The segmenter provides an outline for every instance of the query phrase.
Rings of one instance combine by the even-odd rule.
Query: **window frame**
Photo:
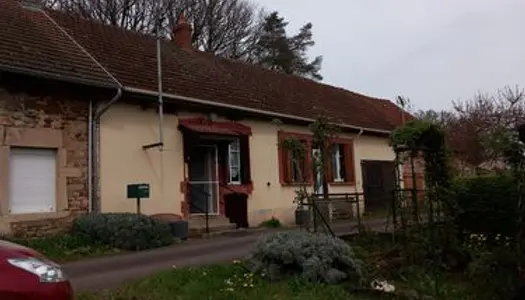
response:
[[[241,139],[237,138],[236,139],[228,144],[228,182],[226,183],[231,184],[238,185],[242,184],[241,163],[242,163],[241,154],[241,145],[240,140]],[[232,154],[236,154],[237,156],[236,162],[236,166],[238,178],[237,180],[233,180],[232,177],[232,171],[233,167],[231,161],[232,163]],[[234,144],[238,145],[236,150],[234,150],[232,146]]]
[[[331,154],[327,165],[328,171],[328,183],[335,185],[355,185],[355,170],[354,151],[353,139],[347,138],[332,138],[328,146]],[[333,163],[334,158],[332,148],[333,150],[333,145],[339,145],[339,150],[342,154],[342,159],[343,163],[340,167],[344,168],[344,176],[343,180],[339,180],[335,175],[338,170],[334,170]],[[341,164],[341,160],[339,160],[339,164]]]
[[[332,174],[333,182],[336,183],[341,183],[346,182],[346,171],[344,151],[344,144],[337,143],[333,143],[331,146],[332,146],[331,157],[331,159],[334,164],[332,170]],[[340,176],[343,170],[345,171],[344,176]],[[343,162],[340,162],[342,158]]]

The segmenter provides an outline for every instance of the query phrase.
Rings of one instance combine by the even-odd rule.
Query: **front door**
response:
[[[365,210],[370,211],[378,211],[388,209],[392,203],[393,197],[393,193],[396,183],[395,163],[392,161],[361,161],[362,170],[363,188],[365,203]]]
[[[321,161],[321,154],[319,149],[312,149],[312,156],[314,164],[314,171],[315,189],[314,193],[322,195],[324,191],[323,180],[321,171],[323,167],[323,165]]]
[[[190,205],[190,214],[204,214],[207,212],[210,214],[217,214],[219,209],[218,196],[218,164],[217,160],[218,156],[217,146],[213,145],[198,145],[191,148],[189,160]]]

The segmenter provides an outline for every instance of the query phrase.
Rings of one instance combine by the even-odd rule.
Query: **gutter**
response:
[[[212,101],[206,100],[174,94],[163,93],[162,96],[165,98],[176,100],[180,100],[192,103],[230,109],[262,115],[271,116],[271,117],[288,119],[300,121],[310,122],[314,122],[315,120],[311,118],[300,117],[292,115],[273,112],[250,108],[234,105],[219,103]],[[376,129],[343,124],[339,127],[355,130],[371,132],[376,133],[386,134],[390,134],[392,131],[386,130]],[[157,97],[160,96],[158,92],[148,90],[129,87],[124,87],[123,90],[132,93],[140,94]]]
[[[7,72],[25,75],[27,75],[44,79],[48,79],[70,83],[83,85],[92,87],[107,88],[115,88],[115,84],[110,84],[99,81],[87,79],[65,76],[58,74],[50,72],[34,70],[34,69],[20,67],[16,67],[0,64],[0,70]]]

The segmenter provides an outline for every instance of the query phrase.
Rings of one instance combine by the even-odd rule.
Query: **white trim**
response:
[[[318,162],[314,161],[314,168],[315,166],[314,173],[314,180],[317,181],[318,186],[316,191],[313,191],[317,194],[322,194],[324,191],[323,181],[321,177],[321,174]],[[313,148],[312,151],[312,157],[314,160],[319,159],[320,151],[321,150],[317,148]]]
[[[208,215],[220,215],[220,210],[219,187],[219,183],[218,178],[219,174],[218,161],[218,149],[217,145],[196,145],[192,147],[212,148],[214,149],[215,157],[214,165],[215,171],[215,178],[218,180],[202,181],[189,181],[190,185],[193,184],[210,184],[211,188],[210,190],[213,190],[215,185],[215,195],[210,195],[209,199],[213,205],[215,201],[215,212],[208,211]],[[205,213],[191,213],[191,204],[190,206],[190,215],[205,215]],[[207,206],[210,208],[210,205]]]
[[[242,180],[241,175],[241,156],[240,145],[240,141],[237,137],[232,143],[228,144],[228,183],[231,184],[237,184],[237,185],[241,184]],[[236,164],[238,175],[238,180],[232,180],[232,166],[230,162],[231,162],[232,153],[238,154],[237,155],[237,159]],[[237,144],[237,150],[232,150],[232,146],[233,142]]]
[[[341,153],[341,144],[335,144],[333,145],[332,154],[332,159],[335,163],[335,169],[334,167],[335,176],[333,176],[334,182],[344,182],[346,178],[343,178],[339,175],[341,175],[341,171],[344,166],[342,165],[340,160],[343,156]],[[335,147],[335,153],[333,150]]]

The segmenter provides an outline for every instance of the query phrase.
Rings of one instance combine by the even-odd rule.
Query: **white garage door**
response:
[[[9,190],[10,198],[10,212],[13,214],[52,212],[56,210],[56,150],[50,149],[18,148],[10,148],[10,171],[9,175],[10,181]]]

